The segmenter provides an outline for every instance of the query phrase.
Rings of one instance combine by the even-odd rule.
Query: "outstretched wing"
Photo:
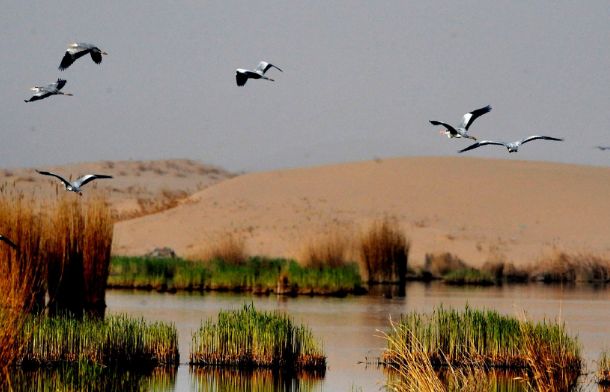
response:
[[[99,51],[95,50],[91,50],[90,53],[90,55],[92,59],[96,64],[100,64],[102,61],[102,53]]]
[[[282,72],[283,72],[280,68],[274,65],[264,61],[262,61],[257,65],[256,70],[256,71],[261,73],[264,74],[272,67],[277,69]]]
[[[457,152],[461,153],[486,145],[496,145],[505,146],[505,144],[506,143],[493,141],[483,140],[484,141],[477,142]]]
[[[248,76],[245,74],[240,72],[236,72],[236,80],[237,86],[244,86],[246,83],[248,79]]]
[[[61,90],[65,85],[67,82],[66,80],[62,79],[57,79],[57,81],[50,86],[54,86],[57,91]]]
[[[98,179],[113,178],[113,177],[109,175],[92,174],[88,174],[79,178],[74,181],[74,185],[78,188],[96,179]]]
[[[18,250],[18,246],[16,244],[6,237],[2,235],[0,235],[0,241],[2,241],[6,243],[14,249]]]
[[[69,47],[65,53],[58,68],[61,72],[67,68],[79,58],[90,52],[90,48],[84,48],[77,46],[73,47]]]
[[[432,125],[441,125],[447,129],[453,136],[458,135],[458,133],[455,128],[454,128],[449,124],[438,121],[433,120],[429,120]]]
[[[564,139],[547,136],[533,135],[534,136],[530,136],[521,140],[521,144],[527,143],[527,142],[540,139],[541,140],[542,140],[563,141]]]
[[[36,170],[36,172],[42,175],[45,175],[54,177],[60,180],[64,185],[64,186],[71,185],[69,181],[68,181],[62,177],[54,173],[46,171],[42,171]]]
[[[468,113],[463,116],[462,122],[459,127],[468,130],[469,126],[480,116],[489,112],[493,109],[492,108],[489,104],[488,106],[478,109],[472,111]]]

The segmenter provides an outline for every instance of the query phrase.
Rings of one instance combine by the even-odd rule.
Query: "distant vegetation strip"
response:
[[[398,351],[395,347],[399,341],[401,350],[418,350],[418,358],[423,352],[433,366],[475,366],[534,370],[541,361],[546,361],[556,369],[566,372],[574,372],[577,376],[581,369],[582,362],[579,343],[577,339],[568,335],[563,323],[547,321],[536,323],[500,314],[493,310],[478,310],[467,307],[462,311],[441,307],[435,308],[431,314],[412,312],[401,316],[394,329],[388,333],[388,346],[383,358],[385,363],[395,363]],[[534,346],[536,354],[531,353]],[[541,356],[532,360],[537,355]]]
[[[158,322],[151,323],[140,319],[132,319],[125,316],[109,316],[102,320],[85,317],[81,320],[67,317],[58,317],[32,316],[26,321],[18,339],[23,340],[22,349],[15,364],[25,367],[45,367],[66,364],[92,364],[104,366],[116,365],[121,367],[139,369],[160,366],[177,366],[179,361],[177,331],[174,325]]]
[[[220,311],[216,321],[210,319],[203,321],[199,329],[193,334],[190,361],[190,365],[248,368],[254,368],[258,367],[280,369],[284,371],[299,370],[326,371],[326,358],[321,347],[321,343],[317,341],[308,327],[294,323],[289,316],[278,311],[270,312],[256,310],[253,305],[244,305],[240,310]]]
[[[179,258],[119,257],[112,257],[108,286],[112,288],[127,288],[164,291],[176,291],[180,290],[197,291],[219,290],[224,291],[245,291],[257,293],[304,294],[339,295],[363,292],[358,266],[354,263],[331,267],[305,267],[292,260],[251,257],[240,263],[228,262],[217,259],[203,262],[186,260]]]

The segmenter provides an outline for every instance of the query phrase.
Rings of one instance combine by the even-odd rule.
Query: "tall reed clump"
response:
[[[405,325],[397,325],[391,322],[391,333],[382,333],[382,337],[386,340],[388,347],[387,354],[392,356],[393,361],[389,363],[388,381],[386,385],[389,390],[400,392],[440,392],[449,391],[472,392],[497,390],[493,387],[493,377],[487,377],[483,369],[475,366],[467,366],[460,368],[455,368],[450,362],[446,361],[442,374],[432,363],[424,347],[412,331],[404,330]],[[400,338],[404,336],[411,336],[408,340]],[[446,359],[441,353],[441,358]]]
[[[84,202],[69,195],[63,195],[49,209],[44,229],[42,242],[46,260],[49,266],[48,287],[50,300],[49,309],[51,315],[67,313],[80,318],[85,311],[92,316],[102,317],[105,309],[105,290],[109,269],[113,224],[110,210],[103,198],[99,197],[88,199]]]
[[[579,374],[581,367],[580,347],[576,338],[568,336],[563,324],[550,322],[533,323],[502,315],[492,310],[474,310],[467,306],[463,312],[441,307],[436,308],[430,315],[413,312],[401,316],[397,329],[389,334],[392,338],[388,343],[387,349],[383,356],[385,362],[392,363],[396,360],[395,353],[403,349],[421,351],[428,357],[434,366],[442,366],[447,363],[456,366],[471,365],[514,369],[522,368],[532,369],[531,354],[527,344],[532,341],[545,349],[548,361],[560,364],[562,369]],[[401,342],[402,346],[396,347],[394,342]]]
[[[606,386],[610,386],[610,351],[603,351],[600,355],[598,362],[597,377],[597,381],[599,385]]]
[[[362,236],[359,247],[360,251],[361,261],[367,274],[369,283],[394,282],[404,283],[406,278],[408,258],[410,247],[410,242],[400,229],[397,221],[386,217],[383,220],[374,222],[366,233]]]
[[[571,254],[563,252],[555,252],[539,261],[530,273],[533,279],[549,283],[556,282],[610,282],[610,260],[605,259],[595,255],[585,254]]]
[[[10,191],[3,187],[0,191],[0,234],[9,239],[18,246],[14,249],[4,242],[0,242],[0,371],[13,363],[22,349],[23,341],[18,338],[19,334],[23,327],[26,313],[33,311],[40,311],[44,305],[44,301],[46,277],[46,265],[42,260],[40,247],[41,223],[33,207],[32,199]]]
[[[253,305],[244,305],[241,309],[233,311],[220,311],[216,323],[210,319],[203,321],[199,329],[193,334],[190,361],[190,365],[219,366],[245,368],[261,367],[266,368],[281,369],[287,371],[305,370],[324,371],[326,367],[326,359],[317,341],[314,337],[310,329],[302,325],[296,325],[287,315],[276,312],[266,312],[256,310]]]
[[[159,322],[149,323],[143,320],[131,319],[125,316],[110,316],[103,320],[85,317],[81,320],[63,317],[32,317],[27,320],[21,333],[26,344],[17,362],[22,366],[50,366],[66,363],[83,363],[107,366],[116,365],[133,368],[148,368],[156,366],[177,366],[179,358],[177,339],[177,331],[174,325]]]
[[[193,255],[192,259],[207,260],[220,260],[229,264],[240,265],[244,263],[247,259],[246,245],[244,237],[232,234],[227,234],[208,245],[200,255]]]
[[[310,239],[306,244],[302,250],[300,260],[304,265],[315,268],[334,267],[339,267],[346,264],[348,255],[350,248],[350,243],[346,234],[341,232],[337,229],[329,231],[323,235]]]

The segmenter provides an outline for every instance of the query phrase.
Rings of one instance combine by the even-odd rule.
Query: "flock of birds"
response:
[[[491,111],[492,107],[488,105],[465,114],[457,128],[447,123],[431,120],[430,123],[435,126],[440,125],[446,129],[440,132],[450,138],[467,138],[476,142],[458,152],[462,153],[486,145],[495,145],[504,146],[509,153],[518,152],[520,145],[536,140],[563,141],[563,139],[549,136],[535,135],[529,136],[517,141],[509,142],[486,140],[479,141],[476,137],[469,135],[469,128],[477,118]],[[68,47],[58,68],[63,71],[70,67],[76,60],[89,54],[94,63],[101,64],[103,55],[108,54],[95,45],[87,43],[72,43]],[[58,174],[47,171],[36,170],[38,174],[54,177],[60,181],[66,190],[82,195],[81,187],[90,182],[97,179],[109,179],[113,176],[101,174],[86,174],[72,181],[67,180]],[[265,61],[261,61],[254,70],[238,68],[235,76],[237,86],[244,86],[249,79],[262,79],[270,81],[275,80],[265,75],[272,67],[283,72],[279,67]],[[61,91],[68,81],[58,77],[57,81],[46,86],[35,86],[31,88],[35,92],[31,98],[24,102],[32,102],[56,95],[72,96],[73,94]],[[18,247],[12,241],[4,236],[0,235],[0,240],[16,249]],[[600,151],[610,150],[610,146],[596,146]]]
[[[432,120],[429,122],[433,125],[440,125],[446,128],[446,130],[440,132],[445,134],[450,138],[468,138],[476,141],[477,142],[459,151],[461,153],[486,145],[498,145],[503,146],[507,149],[509,153],[518,152],[518,150],[521,145],[534,140],[540,140],[563,141],[563,139],[549,136],[534,135],[512,142],[508,142],[485,140],[477,141],[477,138],[468,134],[469,128],[477,118],[491,111],[493,107],[489,106],[474,110],[464,115],[462,121],[459,126],[455,128],[449,124],[438,121]],[[604,147],[598,146],[599,149]]]

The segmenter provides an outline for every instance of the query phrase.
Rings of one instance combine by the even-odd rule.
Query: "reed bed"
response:
[[[341,231],[337,227],[323,234],[307,241],[301,252],[299,260],[303,265],[314,268],[339,267],[349,263],[348,257],[351,247],[349,236],[347,232]]]
[[[582,363],[579,344],[576,338],[568,336],[563,324],[556,322],[533,323],[502,315],[492,310],[474,310],[467,306],[464,311],[446,309],[441,306],[428,315],[415,312],[402,315],[396,329],[388,334],[392,339],[388,340],[388,346],[383,356],[384,362],[391,364],[397,360],[395,356],[399,350],[412,350],[418,355],[426,355],[434,366],[443,366],[448,363],[454,366],[479,366],[512,369],[532,369],[531,354],[526,344],[533,341],[544,350],[547,360],[555,363],[565,371],[579,374]],[[402,346],[395,347],[396,342],[400,342]]]
[[[214,391],[237,392],[245,391],[260,392],[271,392],[280,391],[284,392],[297,391],[302,391],[304,392],[321,390],[321,384],[322,376],[309,372],[287,373],[280,372],[269,369],[251,369],[249,370],[213,367],[191,367],[191,374],[193,379],[194,389],[198,391]]]
[[[180,290],[197,291],[215,290],[248,291],[258,293],[321,294],[362,293],[360,274],[356,264],[348,264],[336,267],[326,267],[320,268],[304,267],[292,260],[257,257],[250,257],[246,262],[239,264],[230,263],[217,259],[203,262],[172,258],[113,257],[111,261],[111,270],[108,282],[108,287],[143,289],[163,291],[176,291]]]
[[[596,375],[598,384],[606,387],[610,386],[610,351],[605,351],[601,352],[598,362],[597,374]]]
[[[483,270],[472,268],[463,268],[461,269],[453,270],[443,275],[442,279],[444,283],[451,285],[474,285],[487,286],[496,284],[498,282],[492,274]]]
[[[110,367],[91,364],[62,364],[52,368],[40,368],[33,370],[28,370],[19,368],[11,369],[6,378],[0,382],[0,390],[8,390],[38,392],[76,391],[105,392],[109,391],[128,392],[165,391],[169,392],[175,390],[175,369],[160,368],[144,371],[125,370],[115,367]]]
[[[369,283],[399,283],[404,284],[406,278],[408,261],[410,246],[410,242],[400,229],[397,220],[386,217],[382,220],[374,222],[360,240],[359,249],[362,264],[366,272]]]
[[[326,367],[326,359],[322,351],[320,343],[315,339],[310,329],[303,325],[296,325],[287,315],[277,312],[268,312],[256,310],[253,305],[245,305],[239,310],[219,312],[216,323],[210,319],[203,321],[199,329],[193,334],[190,361],[190,365],[247,368],[270,368],[285,371],[296,371],[301,370],[324,371]]]
[[[555,252],[539,261],[530,271],[531,279],[551,283],[557,282],[560,283],[577,282],[604,283],[610,282],[610,260],[605,259],[595,255],[578,253],[574,254],[570,254],[565,252]]]
[[[177,366],[179,358],[176,326],[163,323],[149,323],[143,320],[131,319],[125,316],[111,316],[103,320],[86,317],[82,320],[66,317],[31,317],[24,325],[21,336],[25,343],[17,363],[23,367],[51,366],[65,363],[92,364],[107,366],[118,365],[131,368],[151,368],[157,366]]]

